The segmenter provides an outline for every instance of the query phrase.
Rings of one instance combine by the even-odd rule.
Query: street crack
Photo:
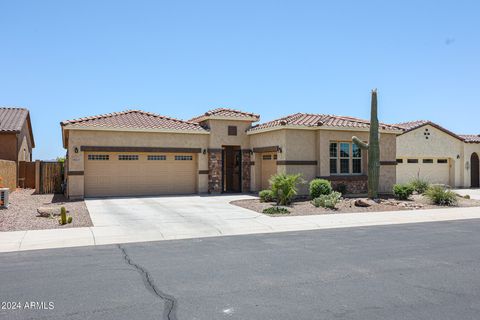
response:
[[[142,277],[145,287],[155,296],[163,301],[164,305],[163,319],[170,320],[177,320],[176,312],[177,304],[176,298],[172,296],[163,292],[157,288],[150,273],[143,267],[134,262],[127,252],[125,248],[121,245],[117,245],[123,254],[123,258],[127,264],[134,268]]]

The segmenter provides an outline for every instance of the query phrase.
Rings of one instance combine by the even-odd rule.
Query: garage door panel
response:
[[[435,160],[434,163],[403,163],[397,165],[397,183],[409,183],[414,179],[419,178],[427,181],[434,184],[450,184],[450,167],[448,163],[438,163]]]
[[[196,155],[192,155],[192,160],[175,160],[175,155],[181,154],[165,154],[165,160],[148,160],[148,154],[131,153],[139,156],[137,160],[118,160],[119,153],[108,153],[110,160],[89,160],[87,154],[85,158],[85,194],[87,197],[100,196],[124,196],[147,195],[178,194],[190,194],[196,192]]]

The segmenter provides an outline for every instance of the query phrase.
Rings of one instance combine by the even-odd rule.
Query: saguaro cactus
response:
[[[368,150],[368,196],[370,199],[374,199],[378,197],[378,193],[380,169],[380,157],[379,134],[379,125],[377,107],[377,90],[373,89],[371,95],[372,95],[371,102],[371,116],[370,125],[369,144],[365,143],[358,138],[354,136],[352,140],[357,146],[363,150]]]

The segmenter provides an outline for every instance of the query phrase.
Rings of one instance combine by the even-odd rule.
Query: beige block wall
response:
[[[464,143],[448,134],[432,126],[428,125],[398,136],[397,139],[397,158],[407,159],[411,158],[420,160],[426,158],[448,158],[451,166],[451,175],[450,179],[453,183],[455,187],[469,186],[469,176],[466,177],[464,167],[465,161],[469,160],[469,155],[465,159]],[[430,134],[428,140],[425,138],[426,128]],[[417,173],[411,173],[413,177]]]
[[[209,148],[222,148],[222,146],[239,146],[243,149],[248,149],[250,145],[249,137],[247,136],[246,132],[251,126],[251,122],[247,121],[229,120],[207,120],[206,123],[210,129],[209,142]],[[228,126],[237,126],[237,136],[228,136]]]
[[[16,189],[17,171],[17,165],[15,161],[1,160],[0,161],[0,176],[2,179],[1,184],[3,185],[1,187],[5,187],[10,189],[10,191],[14,191]]]
[[[97,130],[70,130],[68,137],[68,151],[69,155],[68,164],[69,171],[84,171],[84,152],[81,151],[81,146],[116,146],[157,147],[190,148],[195,148],[208,149],[209,134],[203,134],[166,133],[154,132],[116,131]],[[83,176],[68,176],[68,196],[83,197],[84,193],[83,187],[84,183]],[[200,193],[207,192],[208,188],[208,179],[207,175],[199,175],[197,188]],[[208,170],[208,160],[207,155],[200,153],[197,158],[197,166],[199,170]],[[77,146],[79,153],[74,151]]]

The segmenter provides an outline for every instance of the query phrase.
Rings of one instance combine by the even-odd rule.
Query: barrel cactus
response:
[[[377,107],[377,90],[373,89],[371,95],[371,116],[370,125],[369,142],[368,144],[362,141],[358,138],[354,136],[352,140],[357,146],[363,150],[368,150],[368,197],[371,199],[376,199],[378,196],[379,181],[380,171],[380,157],[379,134],[379,125]]]

